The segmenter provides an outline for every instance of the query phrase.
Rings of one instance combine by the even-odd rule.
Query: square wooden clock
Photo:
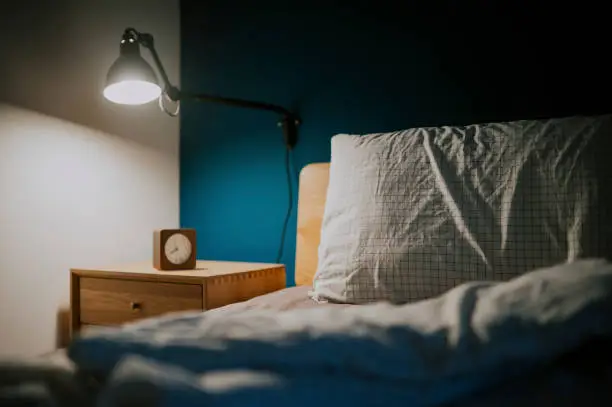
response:
[[[180,228],[182,229],[163,229],[154,231],[153,263],[154,267],[159,270],[188,270],[196,268],[196,233],[195,229]]]

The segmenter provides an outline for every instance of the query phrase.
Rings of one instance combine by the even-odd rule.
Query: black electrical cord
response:
[[[299,184],[299,178],[300,174],[295,165],[295,157],[292,153],[291,156],[291,163],[290,161],[292,174],[293,175],[296,188]]]
[[[294,202],[293,201],[293,186],[291,170],[291,166],[292,156],[291,158],[292,149],[286,147],[285,156],[285,168],[287,180],[288,198],[288,206],[282,229],[280,243],[276,260],[276,264],[280,264],[282,257],[284,253],[284,247],[286,238],[286,234],[290,218],[293,211]]]

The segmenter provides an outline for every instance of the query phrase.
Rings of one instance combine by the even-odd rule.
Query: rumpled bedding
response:
[[[608,341],[612,333],[612,265],[604,260],[589,259],[533,271],[506,283],[483,282],[466,283],[437,298],[401,306],[381,303],[358,307],[313,309],[279,312],[254,311],[228,317],[205,313],[186,313],[139,322],[119,329],[105,328],[76,340],[69,349],[70,358],[83,370],[110,379],[102,397],[119,406],[127,399],[144,403],[155,393],[161,405],[258,405],[257,398],[268,405],[311,405],[315,403],[330,405],[403,405],[430,406],[448,404],[539,371],[557,359],[591,341]],[[214,386],[216,372],[224,372],[226,379]]]
[[[612,264],[604,260],[586,259],[530,272],[507,282],[479,282],[465,283],[437,298],[401,306],[385,303],[339,308],[329,307],[276,312],[265,310],[252,310],[226,316],[221,313],[183,313],[137,322],[122,327],[93,330],[73,342],[67,351],[82,377],[93,377],[100,385],[92,403],[98,406],[309,406],[316,405],[353,406],[482,406],[579,405],[583,406],[610,405],[612,396],[608,390],[612,382]]]
[[[0,406],[9,406],[13,407],[22,406],[51,407],[86,407],[92,404],[93,394],[90,390],[89,383],[73,370],[66,365],[56,363],[46,358],[26,359],[0,360]]]

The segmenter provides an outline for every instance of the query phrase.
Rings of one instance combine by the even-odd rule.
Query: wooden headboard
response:
[[[295,279],[296,285],[311,285],[317,268],[321,226],[323,218],[329,179],[329,163],[313,163],[304,167],[300,174],[298,205],[296,251],[295,270]]]

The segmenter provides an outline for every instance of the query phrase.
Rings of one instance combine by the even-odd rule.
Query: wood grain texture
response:
[[[146,261],[119,266],[94,269],[71,269],[71,339],[85,326],[116,325],[143,318],[155,316],[170,312],[192,310],[206,310],[249,299],[285,288],[286,284],[285,266],[277,264],[233,262],[198,261],[196,270],[160,271],[154,268],[151,261]]]
[[[74,332],[78,331],[80,324],[80,287],[79,285],[80,279],[78,275],[71,273],[70,278],[70,296],[71,312],[69,324],[70,324],[70,332],[69,336],[72,337]]]
[[[203,309],[202,296],[202,286],[193,284],[186,284],[117,280],[85,277],[80,279],[80,322],[88,324],[111,325],[119,324],[138,319],[160,315],[171,312]]]
[[[71,313],[70,308],[66,307],[60,307],[57,312],[56,317],[56,349],[67,347],[70,341],[71,325]]]
[[[306,166],[301,170],[300,177],[298,203],[297,228],[295,275],[296,285],[312,285],[317,268],[321,227],[323,218],[329,180],[329,163],[314,163]]]
[[[244,274],[221,275],[207,280],[205,287],[206,292],[205,299],[206,310],[220,307],[229,304],[244,301],[261,295],[279,290],[286,287],[286,275],[284,266],[279,268],[254,271]]]
[[[198,260],[196,264],[196,268],[192,270],[183,270],[161,271],[154,268],[152,261],[146,261],[92,269],[78,268],[71,269],[72,273],[84,277],[91,277],[121,279],[145,281],[154,281],[179,282],[191,284],[200,283],[209,278],[222,275],[241,274],[248,273],[254,271],[284,267],[282,264],[257,263],[239,262],[215,261],[208,261]]]

